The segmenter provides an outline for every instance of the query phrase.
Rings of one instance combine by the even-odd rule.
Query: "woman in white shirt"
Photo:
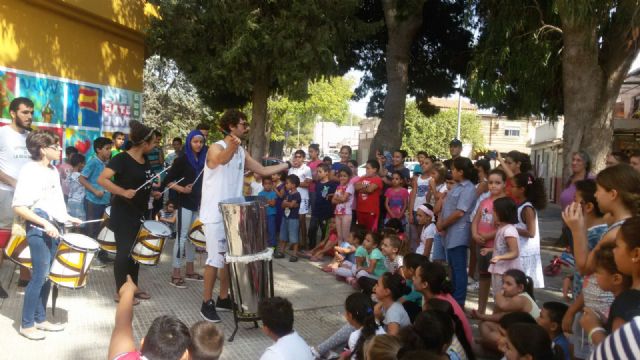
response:
[[[12,205],[15,214],[26,221],[26,234],[32,261],[32,278],[25,290],[20,334],[32,340],[44,339],[45,335],[40,331],[62,331],[64,326],[46,321],[46,305],[50,290],[50,281],[47,279],[51,263],[57,250],[59,234],[57,223],[71,222],[75,224],[81,224],[80,220],[68,215],[60,183],[59,173],[50,163],[54,160],[60,160],[60,151],[59,138],[51,132],[40,130],[35,130],[26,137],[26,145],[31,157],[32,161],[23,166],[18,177]]]

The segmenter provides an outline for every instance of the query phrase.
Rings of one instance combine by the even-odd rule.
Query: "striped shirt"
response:
[[[590,360],[628,359],[635,359],[640,353],[640,348],[639,344],[640,340],[640,316],[636,316],[629,322],[625,324],[609,336],[595,349],[591,355]]]

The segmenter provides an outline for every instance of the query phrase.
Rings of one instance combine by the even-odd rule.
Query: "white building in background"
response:
[[[320,121],[315,123],[313,134],[313,143],[319,144],[321,154],[337,153],[341,146],[347,145],[351,147],[354,152],[359,149],[358,143],[360,131],[360,126],[340,126],[332,122],[324,122]]]
[[[535,174],[539,177],[544,179],[544,183],[547,196],[550,201],[557,202],[559,195],[563,188],[562,174],[563,166],[563,135],[564,121],[561,117],[557,122],[547,122],[535,127],[531,133],[531,138],[527,145],[530,149],[530,155]]]

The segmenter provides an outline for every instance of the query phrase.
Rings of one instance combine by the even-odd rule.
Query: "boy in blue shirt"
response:
[[[298,254],[299,228],[299,209],[301,201],[301,196],[297,189],[300,184],[299,176],[292,174],[287,176],[285,185],[286,193],[281,205],[284,210],[284,213],[280,233],[280,250],[274,254],[274,258],[285,258],[284,252],[287,247],[287,243],[293,245],[293,252],[289,260],[291,262],[298,262],[297,252]]]
[[[536,320],[539,325],[546,330],[554,345],[558,345],[562,350],[564,354],[563,359],[570,360],[569,343],[564,334],[562,328],[562,321],[568,309],[568,305],[558,302],[552,301],[544,303],[539,316]]]
[[[332,198],[336,191],[338,183],[329,180],[330,168],[327,164],[319,164],[317,167],[317,174],[318,180],[316,183],[312,210],[312,215],[310,221],[308,236],[309,242],[309,248],[313,249],[316,247],[318,230],[320,227],[322,235],[321,239],[325,239],[328,222],[333,216],[333,211]]]
[[[93,220],[102,218],[106,208],[110,202],[110,193],[97,183],[97,179],[104,169],[106,164],[111,159],[111,152],[113,143],[112,140],[105,137],[99,137],[94,140],[93,144],[95,155],[86,164],[78,180],[86,188],[85,203],[85,211],[87,220]],[[88,236],[92,238],[97,238],[101,223],[96,222],[86,224],[86,231]],[[105,252],[101,249],[98,254],[98,260],[103,262],[110,260]],[[97,265],[101,265],[99,261]]]
[[[275,206],[277,197],[276,193],[273,189],[273,182],[271,177],[263,177],[262,182],[263,190],[258,193],[258,196],[264,198],[268,205],[266,209],[267,221],[267,226],[269,237],[268,246],[273,247],[277,246],[276,233],[276,218],[277,210]]]

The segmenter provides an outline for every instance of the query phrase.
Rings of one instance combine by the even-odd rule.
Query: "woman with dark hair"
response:
[[[98,183],[113,195],[109,227],[114,233],[117,251],[114,266],[114,274],[116,289],[115,302],[119,301],[118,291],[126,281],[126,276],[129,274],[139,289],[135,295],[136,299],[134,303],[138,304],[138,299],[149,299],[150,295],[139,287],[138,280],[139,264],[133,261],[130,252],[135,242],[141,223],[149,212],[149,202],[152,191],[151,181],[156,175],[152,172],[151,167],[146,155],[156,147],[156,134],[154,129],[148,127],[137,121],[130,121],[130,134],[131,148],[113,157],[98,178]],[[160,192],[153,191],[153,198],[160,198]]]
[[[174,160],[173,164],[163,182],[163,186],[169,186],[178,193],[177,201],[178,211],[176,228],[177,232],[173,248],[173,270],[170,285],[180,288],[187,288],[181,275],[182,255],[186,256],[186,280],[203,281],[202,275],[196,273],[194,269],[195,247],[188,239],[187,235],[192,224],[198,217],[198,212],[200,207],[202,184],[202,179],[199,175],[203,172],[208,148],[205,144],[205,138],[200,130],[193,130],[188,134],[184,148],[183,153]]]
[[[52,161],[60,159],[60,151],[59,138],[52,133],[44,130],[33,130],[26,138],[26,146],[32,160],[24,165],[19,172],[12,204],[15,215],[26,221],[25,228],[32,264],[31,279],[25,289],[20,330],[20,334],[31,340],[40,340],[45,338],[45,334],[40,331],[60,331],[64,330],[64,325],[51,323],[46,320],[46,306],[50,291],[51,282],[48,277],[50,266],[58,247],[59,230],[62,223],[69,222],[78,225],[82,221],[69,215],[64,200],[58,171],[51,165]]]
[[[511,197],[511,189],[513,186],[512,178],[517,175],[521,173],[527,173],[531,172],[532,168],[531,160],[528,154],[525,154],[515,150],[514,150],[507,153],[505,157],[498,156],[498,160],[502,169],[506,173],[507,177],[505,192],[507,196]]]
[[[571,169],[572,173],[567,181],[563,190],[560,195],[559,200],[561,208],[563,211],[572,203],[573,203],[576,191],[576,182],[587,179],[595,179],[594,175],[590,173],[592,166],[591,158],[587,152],[580,150],[572,154]],[[561,238],[563,239],[572,247],[573,245],[571,232],[563,222],[562,233]]]
[[[471,223],[469,216],[473,209],[476,199],[476,191],[474,183],[478,181],[477,172],[470,160],[464,157],[458,157],[452,161],[452,176],[457,185],[446,195],[442,210],[436,225],[439,232],[446,231],[443,242],[446,249],[448,262],[450,266],[454,288],[453,296],[460,305],[464,307],[467,290],[467,258],[469,243],[471,239]]]

